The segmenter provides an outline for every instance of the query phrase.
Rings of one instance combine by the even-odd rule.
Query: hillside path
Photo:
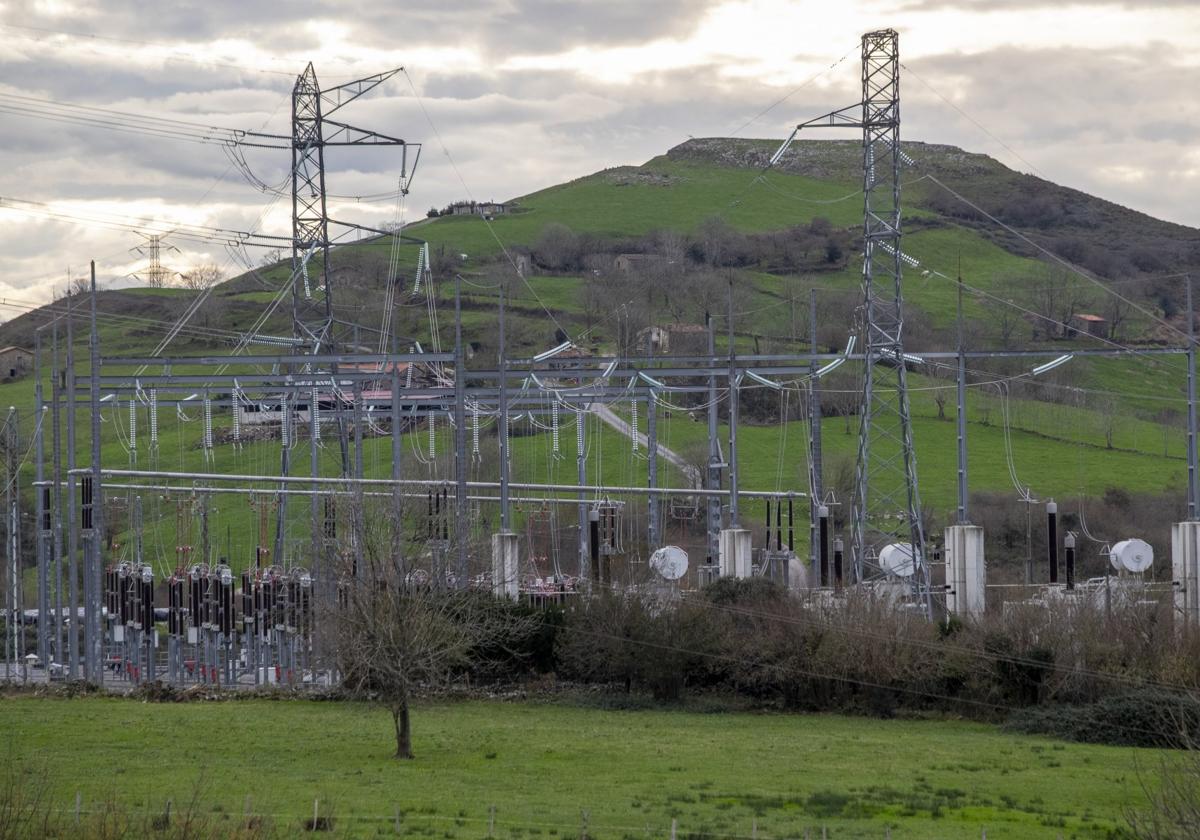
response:
[[[677,453],[670,449],[663,446],[660,441],[657,448],[659,455],[682,472],[691,488],[701,488],[701,472],[697,467],[689,463]],[[594,403],[589,406],[590,412],[595,415],[603,422],[626,437],[632,439],[635,433],[631,426],[606,405]],[[649,445],[647,435],[639,431],[636,435],[640,446],[645,447],[648,451]]]

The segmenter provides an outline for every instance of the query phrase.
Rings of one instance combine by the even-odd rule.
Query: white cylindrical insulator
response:
[[[286,398],[281,401],[281,440],[282,446],[286,448],[290,445],[290,436],[289,423],[290,415]]]
[[[436,433],[435,424],[436,416],[431,412],[428,416],[427,429],[428,427],[428,436],[429,454],[432,459],[436,454]]]
[[[129,428],[130,450],[136,450],[137,446],[137,419],[136,400],[130,397],[129,404]]]
[[[576,442],[577,446],[577,457],[584,457],[584,413],[582,409],[578,409],[576,413],[577,417]]]
[[[413,374],[414,364],[410,361],[407,366],[406,371],[405,388],[412,388]],[[411,354],[415,353],[415,347],[410,346],[409,353]]]

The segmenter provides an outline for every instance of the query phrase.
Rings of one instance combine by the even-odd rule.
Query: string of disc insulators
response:
[[[321,430],[320,432],[321,421],[318,390],[314,387],[311,392],[310,408],[311,433],[314,442],[319,442],[321,438]]]
[[[480,442],[480,409],[478,401],[472,402],[472,458],[478,461],[481,457]]]
[[[286,396],[281,401],[281,444],[284,449],[290,447],[289,422],[289,409]]]
[[[415,275],[412,293],[417,294],[420,289],[422,279],[428,267],[428,243],[424,243],[418,253],[417,265]]]
[[[241,444],[240,413],[241,401],[238,395],[238,390],[235,386],[231,393],[232,413],[232,435],[235,448],[240,448]]]
[[[551,404],[551,421],[552,443],[552,453],[556,456],[560,454],[559,406],[556,398]]]
[[[435,425],[436,415],[431,412],[428,416],[427,429],[428,427],[428,441],[429,455],[431,459],[435,457],[436,453],[436,444]]]
[[[584,457],[584,409],[581,407],[576,409],[577,419],[576,437],[577,455],[578,459]]]
[[[203,438],[203,445],[206,451],[206,456],[211,458],[213,446],[212,405],[210,396],[206,394],[203,401],[203,413],[204,417]]]
[[[632,453],[636,456],[639,452],[638,423],[638,403],[635,397],[631,402],[631,422],[632,432],[631,436],[632,446]]]
[[[136,399],[132,396],[129,400],[129,443],[131,456],[136,457],[137,441],[137,418]]]
[[[158,449],[158,433],[157,390],[152,388],[149,392],[149,409],[150,431],[150,448],[152,452]]]

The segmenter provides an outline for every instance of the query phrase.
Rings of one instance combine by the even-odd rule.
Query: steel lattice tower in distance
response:
[[[314,353],[318,352],[332,324],[332,292],[329,282],[329,223],[326,200],[321,93],[313,66],[310,62],[297,79],[292,92],[292,172],[293,272],[303,275],[303,283],[298,278],[293,287],[294,335],[311,346]],[[309,260],[318,253],[320,257],[321,283],[314,290],[308,266]],[[313,297],[319,291],[319,300]]]
[[[148,266],[144,271],[133,275],[140,279],[144,279],[151,288],[161,288],[166,286],[168,282],[176,273],[173,269],[163,266],[161,260],[161,252],[164,246],[164,241],[171,233],[159,234],[140,234],[147,240],[145,245],[135,247],[131,251],[148,258]],[[174,246],[167,244],[166,249],[179,252]]]
[[[919,565],[913,578],[916,592],[927,611],[931,605],[925,539],[921,517],[903,342],[903,328],[899,126],[900,122],[898,33],[891,29],[864,34],[862,41],[862,90],[864,245],[862,329],[864,360],[855,489],[851,512],[853,558],[856,574],[860,580],[877,561],[879,549],[890,542],[909,542]]]
[[[402,146],[402,179],[408,174],[407,141],[334,120],[330,117],[343,107],[403,70],[398,68],[326,89],[320,88],[313,66],[310,62],[297,78],[292,94],[292,169],[293,275],[296,279],[293,288],[294,333],[304,348],[310,353],[335,352],[336,337],[331,334],[336,319],[330,272],[330,225],[382,233],[386,232],[329,218],[326,197],[325,148],[331,146]],[[313,283],[308,263],[320,256],[319,283]]]
[[[900,178],[898,33],[890,29],[867,33],[862,38],[862,101],[801,123],[773,156],[770,166],[780,159],[798,132],[811,127],[863,129],[864,254],[861,323],[863,378],[855,485],[851,512],[852,560],[855,577],[860,582],[879,570],[879,551],[889,543],[909,543],[916,560],[912,589],[928,615],[933,612],[914,454],[902,332],[903,328]]]

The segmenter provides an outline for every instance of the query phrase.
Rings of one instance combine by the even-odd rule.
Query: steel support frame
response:
[[[851,518],[855,578],[862,581],[885,543],[909,542],[918,566],[914,579],[914,593],[928,614],[932,614],[929,568],[920,506],[903,345],[903,308],[902,299],[899,58],[897,33],[891,29],[868,33],[862,39],[862,102],[864,222],[863,226],[864,248],[862,325],[864,361],[856,476]],[[895,388],[877,388],[877,379],[894,378]]]

